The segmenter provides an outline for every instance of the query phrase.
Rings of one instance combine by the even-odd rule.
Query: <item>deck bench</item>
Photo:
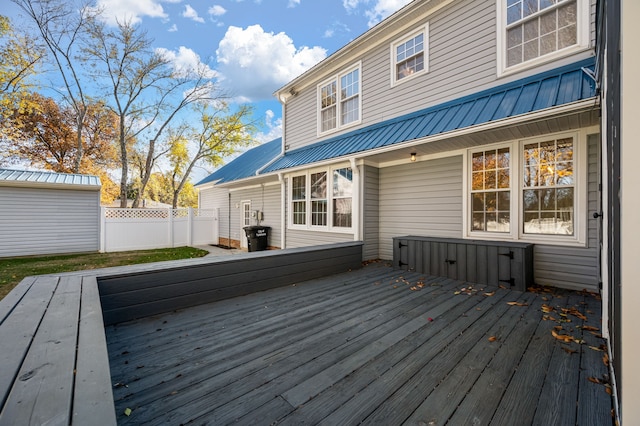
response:
[[[361,267],[362,242],[352,242],[296,249],[250,253],[229,258],[204,258],[31,277],[24,278],[0,303],[0,395],[1,399],[0,424],[38,425],[43,424],[116,424],[116,420],[104,324],[112,324],[295,283]]]

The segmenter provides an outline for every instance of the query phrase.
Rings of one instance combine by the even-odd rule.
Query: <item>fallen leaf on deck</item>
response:
[[[124,413],[126,416],[130,416],[132,412],[132,411],[130,408],[126,408],[124,411]]]
[[[484,293],[484,295],[490,297],[495,295],[495,291],[492,292]]]
[[[608,355],[609,354],[605,353],[602,358],[604,365],[608,367],[609,365],[609,360]]]
[[[545,304],[543,304],[541,308],[542,312],[549,313],[554,311],[554,308]]]
[[[455,290],[454,295],[458,295],[461,294],[461,291],[456,291]]]
[[[497,339],[497,337],[496,336],[492,336],[487,339],[491,342],[495,342]]]
[[[598,347],[593,346],[589,346],[589,348],[595,351],[602,351],[602,349]]]
[[[593,377],[588,377],[588,380],[593,383],[598,384],[602,384],[602,381],[601,383],[600,379]]]
[[[555,330],[551,330],[551,332],[552,336],[558,340],[568,343],[575,341],[575,340],[572,336],[568,335],[564,335],[556,333]]]
[[[528,306],[528,303],[519,302],[515,301],[511,301],[513,302],[507,302],[508,305],[513,306]]]
[[[562,347],[563,350],[569,354],[573,354],[579,352],[576,350],[572,350],[574,349]]]
[[[433,318],[429,317],[426,319],[430,322],[433,322],[434,321]]]
[[[560,325],[556,326],[553,327],[553,328],[558,331],[564,330],[562,329],[564,328]]]
[[[581,327],[583,330],[590,331],[599,331],[599,328],[592,326],[591,326],[586,325]]]
[[[410,290],[415,291],[417,290],[417,287],[414,286],[410,288]]]

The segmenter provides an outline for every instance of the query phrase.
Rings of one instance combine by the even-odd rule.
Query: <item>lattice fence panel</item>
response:
[[[189,213],[189,209],[187,208],[182,208],[178,209],[174,209],[172,210],[173,216],[173,218],[184,218],[188,217]]]
[[[108,219],[168,219],[169,209],[146,209],[107,208],[105,211],[105,217]]]
[[[211,218],[215,217],[215,209],[193,209],[193,216],[196,217],[204,217]]]

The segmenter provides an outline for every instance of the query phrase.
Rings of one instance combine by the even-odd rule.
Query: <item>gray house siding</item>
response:
[[[241,202],[251,201],[251,210],[258,210],[263,212],[264,219],[259,225],[271,227],[268,240],[269,246],[280,248],[281,236],[281,205],[280,201],[281,191],[281,186],[278,184],[273,184],[231,191],[231,239],[240,241],[241,238],[246,238],[243,232]],[[256,221],[252,219],[250,225],[256,225]],[[236,205],[241,206],[236,209]]]
[[[229,203],[228,190],[225,188],[218,188],[214,187],[205,189],[199,191],[200,208],[205,209],[216,209],[218,214],[217,220],[218,232],[218,238],[228,239],[229,220],[228,216],[229,212]]]
[[[98,251],[100,246],[100,190],[44,189],[0,186],[0,248],[0,257],[10,257],[17,256]]]
[[[463,161],[461,155],[428,161],[405,164],[380,169],[379,180],[379,236],[380,258],[389,260],[393,258],[392,237],[406,235],[415,235],[458,238],[462,236],[462,195],[463,181],[462,173]]]
[[[507,76],[497,77],[496,1],[492,0],[455,1],[399,34],[380,37],[379,42],[372,50],[344,62],[345,68],[362,60],[362,122],[356,127],[362,127],[461,97],[591,56],[592,51],[584,51],[559,60]],[[429,22],[428,73],[391,87],[390,44],[405,35]],[[317,105],[316,86],[332,74],[328,74],[303,89],[285,105],[286,146],[290,150],[311,144],[320,140],[317,135]],[[595,39],[595,0],[591,0],[591,23],[592,45]],[[345,130],[325,135],[330,137],[355,129],[349,126]],[[469,36],[472,27],[474,36]]]
[[[362,166],[363,188],[362,195],[363,199],[362,204],[363,226],[363,260],[371,260],[379,258],[379,229],[380,225],[379,202],[379,169],[371,166],[366,165]]]
[[[538,244],[534,245],[534,274],[537,285],[549,285],[580,290],[586,288],[590,290],[597,290],[599,285],[599,249],[598,236],[600,219],[593,219],[593,212],[600,212],[599,201],[600,197],[599,186],[600,167],[599,162],[599,135],[589,135],[588,140],[588,211],[584,212],[588,220],[588,246],[584,248],[549,246]]]
[[[434,160],[400,165],[380,169],[379,180],[379,236],[380,258],[391,260],[393,256],[392,238],[397,236],[412,235],[459,238],[463,236],[462,223],[462,175],[462,155]],[[534,244],[534,279],[537,284],[576,289],[597,290],[599,281],[598,233],[599,219],[593,219],[593,212],[599,211],[599,135],[589,135],[588,143],[588,211],[582,212],[588,219],[588,246],[584,248]]]

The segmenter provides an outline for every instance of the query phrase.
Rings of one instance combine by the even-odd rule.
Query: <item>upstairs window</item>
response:
[[[498,0],[502,13],[501,22],[499,26],[503,31],[501,36],[504,40],[503,53],[503,70],[518,68],[523,64],[534,63],[563,54],[562,52],[576,48],[586,44],[584,33],[588,28],[588,12],[585,18],[585,12],[588,8],[584,0]]]
[[[419,31],[410,34],[392,44],[391,48],[392,66],[392,82],[399,82],[406,79],[420,74],[427,71],[427,28],[426,26]]]
[[[318,86],[319,113],[318,122],[319,134],[320,134],[358,123],[361,116],[361,68],[359,63],[357,66],[335,76]]]

